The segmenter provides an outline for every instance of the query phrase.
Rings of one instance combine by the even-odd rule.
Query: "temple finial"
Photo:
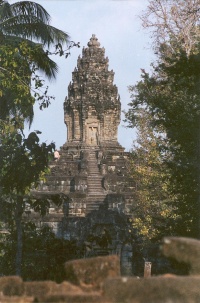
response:
[[[90,40],[87,45],[90,47],[98,47],[96,48],[100,47],[100,43],[99,43],[97,38],[96,38],[95,34],[92,34],[92,38],[91,36]]]

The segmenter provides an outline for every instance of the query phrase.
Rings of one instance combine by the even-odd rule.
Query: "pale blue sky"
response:
[[[128,109],[127,104],[131,101],[127,86],[134,85],[140,78],[140,72],[142,67],[148,70],[153,59],[153,54],[149,47],[150,40],[148,34],[142,29],[140,20],[138,16],[146,6],[148,1],[144,0],[120,1],[106,1],[68,0],[35,0],[39,3],[48,11],[52,18],[51,25],[59,28],[67,32],[73,41],[80,42],[81,49],[71,49],[71,56],[67,59],[56,57],[54,58],[59,66],[59,73],[55,82],[49,84],[49,93],[55,96],[55,99],[47,110],[40,111],[36,108],[35,113],[35,117],[32,130],[42,130],[41,140],[49,143],[54,141],[58,149],[66,142],[67,132],[64,122],[63,103],[67,93],[67,89],[72,76],[72,72],[77,64],[78,55],[82,53],[82,47],[86,46],[92,34],[96,35],[102,47],[105,47],[105,53],[109,60],[109,69],[115,72],[114,82],[117,86],[121,99],[122,109]],[[131,148],[133,139],[135,135],[135,131],[131,129],[125,129],[122,122],[119,128],[118,137],[119,143],[128,150]]]

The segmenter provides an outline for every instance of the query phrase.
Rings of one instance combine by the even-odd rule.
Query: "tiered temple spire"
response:
[[[69,84],[68,89],[68,96],[65,101],[64,105],[65,117],[65,122],[67,126],[68,134],[67,138],[69,143],[72,142],[76,143],[79,142],[85,145],[90,145],[99,146],[105,143],[117,143],[117,138],[118,126],[120,122],[121,103],[116,85],[113,84],[114,76],[114,72],[108,70],[108,57],[105,58],[105,49],[101,48],[97,38],[93,34],[86,48],[83,48],[82,53],[82,59],[79,55],[77,62],[77,66],[72,74],[72,83]]]

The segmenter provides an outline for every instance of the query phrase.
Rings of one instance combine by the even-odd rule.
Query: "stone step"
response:
[[[89,193],[88,194],[88,198],[95,196],[94,197],[98,196],[101,197],[107,194],[108,193],[105,193],[102,189],[102,191],[98,193],[99,192]]]
[[[98,206],[105,203],[103,202],[105,201],[93,201],[95,202],[90,202],[86,203],[86,209],[91,208],[96,208]]]
[[[88,184],[88,189],[94,189],[96,191],[98,189],[103,189],[101,185],[102,184],[90,183],[92,184]]]
[[[90,213],[91,211],[98,210],[100,205],[104,202],[106,195],[102,187],[102,176],[100,173],[95,152],[91,152],[88,159],[88,179],[87,177],[88,183],[88,195],[86,205],[86,214]]]
[[[99,179],[91,179],[93,180],[88,180],[88,184],[89,184],[93,185],[91,184],[96,185],[100,185],[98,186],[102,187],[101,184],[102,179],[101,181],[101,179],[97,180]]]
[[[104,190],[103,189],[100,185],[98,186],[95,184],[88,186],[88,190],[92,190],[91,189],[95,190],[95,193],[98,189],[102,190],[100,189]]]
[[[89,188],[91,186],[96,187],[96,186],[101,188],[102,186],[101,185],[101,181],[99,180],[93,180],[90,182],[88,182]]]
[[[91,167],[95,168],[94,167],[97,168],[98,168],[98,164],[96,163],[92,164],[93,165],[90,164],[89,163],[88,168],[93,168]]]
[[[104,203],[105,197],[100,198],[102,199],[94,199],[88,200],[87,198],[87,202],[86,205],[95,205],[99,204]]]
[[[101,200],[103,202],[105,199],[106,195],[104,194],[99,195],[101,194],[97,195],[91,195],[87,197],[87,201],[88,203],[92,203],[96,201],[100,202]]]
[[[102,185],[101,184],[102,178],[97,179],[99,178],[91,178],[89,179],[88,177],[88,183],[93,184],[91,183],[95,184],[93,183],[98,184]]]
[[[90,199],[91,201],[91,198],[95,198],[97,201],[98,197],[99,199],[103,199],[105,195],[106,197],[107,193],[101,192],[99,193],[94,194],[96,193],[88,193],[88,195],[87,199]]]
[[[93,194],[96,195],[103,193],[102,194],[104,193],[102,188],[98,187],[100,188],[94,188],[90,187],[89,189],[88,187],[88,194],[93,195]]]
[[[103,190],[102,186],[100,185],[102,184],[97,184],[99,185],[92,183],[94,184],[89,184],[88,186],[88,190],[94,189],[96,193],[96,190],[100,189]]]
[[[88,189],[88,195],[91,196],[96,196],[101,195],[99,196],[104,195],[104,193],[103,189],[98,191],[97,190],[93,191],[89,191]]]
[[[90,212],[95,210],[99,210],[100,205],[104,204],[102,203],[97,203],[99,204],[87,205],[86,206],[86,214],[90,213]]]
[[[91,178],[89,179],[88,177],[88,183],[90,183],[101,184],[102,178],[98,178],[100,179],[96,178]]]
[[[92,190],[90,189],[96,190],[93,192],[95,192],[99,189],[100,189],[104,190],[103,189],[101,185],[92,184],[88,186],[88,191],[89,189]]]
[[[86,205],[95,205],[99,204],[104,203],[104,197],[103,199],[99,200],[101,199],[95,200],[87,201]]]
[[[92,176],[96,175],[96,176],[100,175],[101,177],[99,170],[94,170],[88,169],[88,175],[92,175]]]
[[[105,199],[106,195],[106,193],[97,193],[96,195],[92,193],[88,193],[87,201],[91,202],[92,201],[103,201]]]
[[[89,176],[91,175],[94,176],[94,175],[98,177],[99,176],[101,176],[99,170],[88,170]]]

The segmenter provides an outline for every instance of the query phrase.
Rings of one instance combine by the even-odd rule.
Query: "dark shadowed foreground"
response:
[[[110,303],[114,302],[153,303],[200,303],[200,241],[187,238],[172,238],[168,237],[163,239],[162,251],[165,256],[175,259],[180,262],[184,262],[188,264],[190,269],[188,276],[178,276],[170,274],[146,278],[130,277],[124,277],[120,276],[120,264],[118,256],[112,256],[100,257],[70,261],[65,263],[65,270],[66,276],[65,281],[59,284],[52,281],[36,282],[23,282],[21,278],[12,276],[0,278],[0,291],[1,293],[0,302],[16,302],[20,303],[37,302],[72,302],[89,303],[93,302]]]

